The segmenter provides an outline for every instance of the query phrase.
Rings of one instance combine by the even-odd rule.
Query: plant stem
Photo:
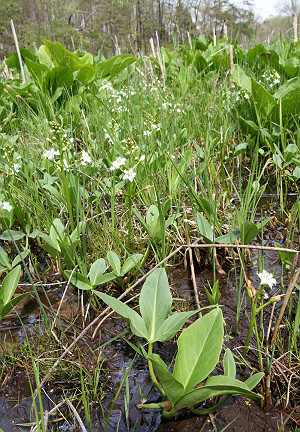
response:
[[[255,322],[257,310],[256,311],[257,306],[257,302],[256,298],[253,298],[253,302],[251,314],[251,317],[249,325],[247,337],[245,342],[245,346],[243,350],[242,356],[245,358],[249,349],[249,344]]]
[[[148,358],[148,366],[151,379],[153,383],[156,388],[162,395],[166,397],[166,394],[164,390],[159,383],[155,375],[152,363]],[[148,355],[150,355],[152,354],[153,344],[154,343],[149,343],[148,348]]]
[[[209,414],[209,413],[214,411],[220,407],[223,404],[227,401],[230,396],[231,395],[226,395],[224,398],[215,405],[207,409],[202,410],[198,410],[194,408],[190,407],[188,407],[189,411],[193,413],[193,414],[200,415]]]

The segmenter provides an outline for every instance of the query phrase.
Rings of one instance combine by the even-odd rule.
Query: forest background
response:
[[[212,35],[214,28],[218,38],[224,37],[224,22],[227,26],[229,37],[237,39],[247,49],[251,43],[258,43],[264,40],[271,42],[281,37],[292,36],[293,14],[298,12],[298,0],[285,0],[278,9],[279,14],[263,21],[255,16],[253,2],[249,0],[234,3],[228,0],[72,0],[63,2],[59,0],[0,0],[0,60],[15,50],[10,24],[10,19],[14,21],[21,47],[35,48],[41,45],[44,38],[62,43],[70,50],[81,49],[96,54],[100,51],[105,57],[124,52],[136,53],[141,52],[146,53],[150,50],[149,39],[158,37],[161,44],[168,48],[177,43],[187,42],[188,34],[192,37],[201,34]]]

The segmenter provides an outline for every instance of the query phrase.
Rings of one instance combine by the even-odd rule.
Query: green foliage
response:
[[[20,278],[21,266],[17,266],[7,274],[2,283],[0,290],[0,321],[10,312],[13,307],[17,305],[20,301],[27,297],[30,293],[24,293],[13,298],[16,289]],[[3,258],[3,254],[1,254],[1,259]]]
[[[186,407],[197,405],[206,400],[219,395],[230,394],[234,395],[241,394],[249,398],[258,397],[251,390],[262,377],[262,373],[256,374],[252,381],[247,384],[235,379],[235,363],[232,355],[227,349],[224,359],[224,376],[215,376],[208,378],[201,387],[197,387],[213,370],[219,360],[223,342],[223,318],[221,309],[216,308],[198,320],[183,331],[178,340],[178,352],[175,362],[173,374],[169,372],[167,366],[157,354],[148,353],[149,369],[153,364],[164,393],[171,407],[164,402],[160,403],[155,406],[144,404],[140,407],[153,408],[163,408],[163,415],[168,418],[172,416],[179,410]],[[130,324],[132,332],[139,337],[143,337],[151,346],[155,342],[171,339],[180,329],[186,320],[199,311],[181,312],[168,316],[171,308],[172,300],[165,269],[156,269],[147,279],[141,290],[139,303],[141,315],[120,301],[103,293],[95,291],[95,293],[126,320]]]

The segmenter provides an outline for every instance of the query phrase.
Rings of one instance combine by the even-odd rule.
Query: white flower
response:
[[[249,99],[249,95],[247,94],[245,94],[244,97],[245,99]]]
[[[265,270],[264,269],[262,273],[257,273],[260,279],[260,284],[263,285],[268,285],[272,290],[272,286],[277,284],[275,283],[277,283],[275,278],[273,278],[273,274],[271,273],[269,273]]]
[[[59,151],[54,149],[55,148],[51,148],[45,152],[43,156],[49,160],[55,159],[54,158],[54,157],[59,155]]]
[[[144,161],[145,159],[145,155],[143,155],[140,157],[140,161]]]
[[[279,84],[280,83],[280,79],[276,78],[274,81],[274,84]]]
[[[110,168],[111,171],[115,171],[114,170],[119,168],[120,166],[125,165],[126,161],[126,159],[121,157],[118,158],[113,162],[111,167]]]
[[[129,170],[125,170],[124,173],[124,174],[122,178],[123,180],[127,180],[127,179],[131,182],[132,182],[134,178],[136,175],[136,174],[131,167]]]
[[[11,174],[15,174],[19,172],[21,167],[22,166],[18,163],[14,163],[13,166],[13,168],[11,168]]]
[[[10,204],[9,202],[3,201],[5,202],[0,202],[0,206],[1,206],[3,210],[7,210],[9,213],[13,208]]]
[[[85,166],[90,163],[92,162],[92,160],[88,153],[87,152],[83,150],[81,154],[81,158],[82,160],[81,162],[83,166]]]
[[[143,133],[143,136],[146,137],[151,135],[151,131],[147,130],[146,129]]]

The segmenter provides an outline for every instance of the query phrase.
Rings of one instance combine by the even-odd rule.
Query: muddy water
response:
[[[277,431],[283,424],[287,416],[276,404],[278,395],[274,392],[270,411],[266,411],[260,408],[258,400],[249,401],[242,397],[232,397],[215,413],[209,416],[195,417],[186,412],[182,412],[169,421],[164,420],[159,411],[140,410],[136,406],[141,400],[141,393],[150,402],[160,401],[159,396],[150,379],[145,359],[137,357],[130,371],[128,380],[129,396],[129,407],[126,420],[124,405],[125,387],[121,392],[112,409],[107,425],[107,432],[121,431],[154,432],[199,432],[220,431],[227,426],[226,430],[234,432],[266,432]],[[135,354],[122,338],[103,347],[102,353],[104,360],[100,382],[104,395],[101,405],[95,403],[90,405],[92,432],[103,431],[105,426],[103,415],[107,417],[121,382]],[[30,410],[32,403],[31,393],[26,373],[19,365],[9,381],[0,392],[0,427],[5,432],[27,431],[31,428],[20,425],[31,421]],[[218,277],[222,296],[219,303],[223,306],[226,338],[225,342],[237,355],[245,340],[248,320],[245,316],[250,313],[246,299],[242,304],[241,316],[238,335],[234,335],[236,306],[236,288],[239,276],[236,281],[232,265],[221,257],[220,262],[228,272],[228,277]],[[168,268],[169,278],[175,305],[181,308],[190,303],[194,306],[194,295],[189,271],[182,264],[174,268]],[[17,344],[24,340],[24,332],[19,319],[11,317],[2,321],[0,329],[0,341],[10,339]],[[40,313],[35,300],[29,300],[20,305],[19,312],[26,327],[29,331],[40,321]],[[123,331],[127,327],[120,318],[108,318],[101,330],[101,344]],[[212,270],[200,267],[195,260],[196,280],[202,306],[208,304],[203,286],[212,281]],[[53,418],[57,422],[49,424],[49,431],[59,431],[70,432],[80,430],[75,418],[66,414],[66,419],[59,415]],[[80,312],[75,294],[70,293],[68,298],[64,303],[61,313],[62,320],[68,323]],[[167,364],[172,364],[176,351],[176,342],[168,341],[156,347],[154,352],[159,353]],[[63,390],[58,391],[46,386],[46,392],[42,394],[44,410],[50,410],[53,406],[49,398],[59,402],[63,397]],[[263,244],[273,246],[275,241],[282,243],[283,227],[279,227],[274,231],[265,230]],[[282,272],[275,252],[264,253],[265,267],[270,271],[276,270],[277,277]],[[257,267],[257,253],[253,251],[246,271],[254,286],[258,286]],[[48,295],[56,310],[65,285],[52,288],[49,285]],[[97,350],[99,343],[86,336],[82,342],[88,344],[91,350]],[[238,369],[239,378],[243,380],[248,377],[249,371]],[[285,432],[295,430],[286,425],[281,429]],[[256,242],[261,245],[261,240],[258,235]],[[80,418],[84,419],[84,413],[82,409]],[[254,356],[253,366],[257,366]],[[47,372],[41,371],[42,377]],[[41,332],[42,325],[38,324]],[[68,411],[62,409],[63,414]],[[255,345],[255,340],[251,341]]]

